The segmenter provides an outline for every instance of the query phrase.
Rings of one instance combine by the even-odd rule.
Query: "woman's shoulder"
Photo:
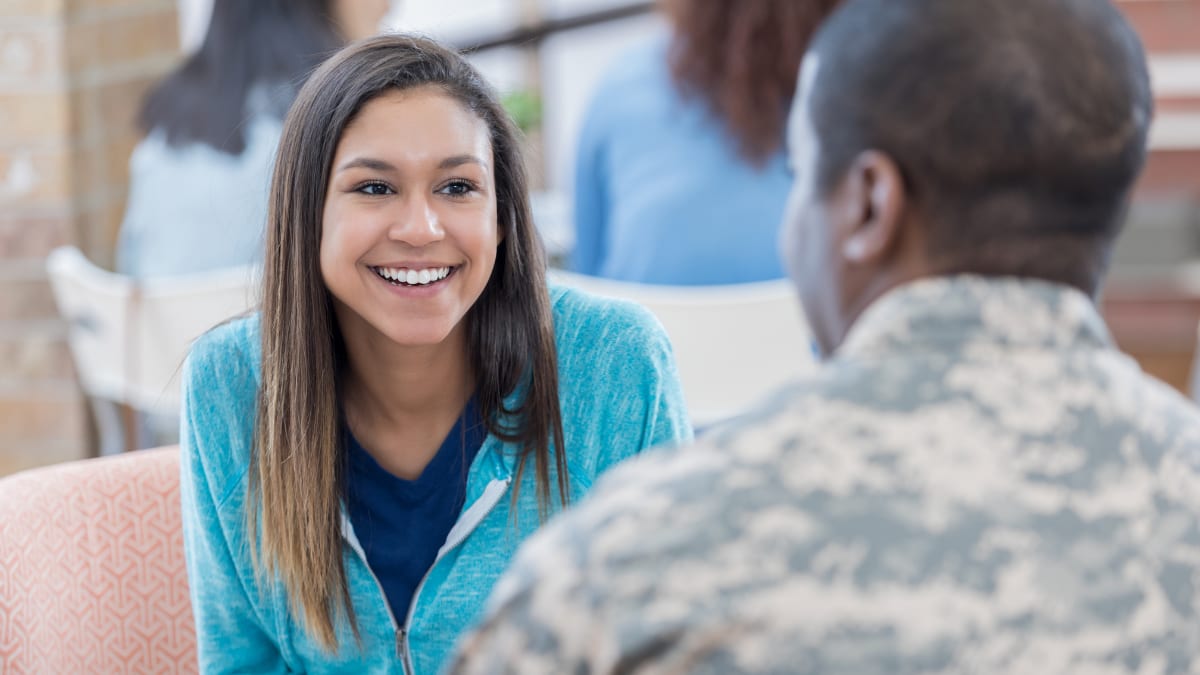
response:
[[[552,281],[550,291],[560,368],[565,374],[599,373],[614,368],[658,369],[671,359],[669,339],[660,322],[649,310],[632,301],[600,295]]]
[[[629,300],[602,295],[575,287],[568,282],[552,281],[549,286],[552,311],[557,329],[562,330],[589,331],[604,331],[628,335],[631,331],[642,336],[659,334],[663,332],[662,326],[651,312],[641,305]]]
[[[623,77],[650,78],[660,78],[669,73],[669,62],[671,43],[671,36],[668,30],[660,28],[648,35],[646,39],[632,45],[615,59],[608,73],[610,80],[618,80]]]
[[[276,116],[264,113],[250,115],[241,127],[245,142],[242,152],[235,154],[228,153],[199,140],[171,141],[166,129],[160,126],[153,129],[137,143],[131,157],[131,169],[139,178],[150,172],[161,172],[165,170],[197,175],[213,175],[212,180],[220,180],[221,176],[237,174],[237,170],[263,172],[264,166],[269,171],[282,130],[282,121]]]
[[[260,373],[261,351],[259,332],[260,320],[257,312],[227,321],[213,328],[198,338],[193,344],[185,364],[184,386],[192,393],[217,398],[247,391],[252,394],[256,391]]]
[[[640,97],[663,97],[673,94],[670,76],[669,59],[670,36],[666,31],[658,31],[642,42],[635,44],[615,58],[599,79],[592,101],[593,108],[610,106],[616,109],[628,108],[630,94]]]
[[[257,406],[259,350],[259,317],[253,314],[226,322],[210,330],[194,342],[184,367],[181,441],[185,466],[205,481],[221,503],[237,490],[248,466]]]
[[[566,441],[571,450],[572,478],[586,487],[602,470],[655,444],[683,440],[690,435],[671,344],[662,325],[649,310],[631,301],[607,297],[565,286],[551,286],[556,326],[563,422]]]
[[[260,349],[260,316],[258,312],[251,312],[225,321],[208,330],[193,342],[189,358],[193,360],[210,361],[226,361],[231,358],[257,360]]]

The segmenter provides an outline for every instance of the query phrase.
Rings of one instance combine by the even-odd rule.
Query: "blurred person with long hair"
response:
[[[838,0],[661,0],[660,5],[672,29],[622,57],[598,87],[585,120],[577,153],[574,202],[576,236],[571,261],[575,272],[635,282],[666,284],[725,284],[782,278],[784,274],[776,248],[776,226],[782,215],[790,181],[784,150],[785,118],[795,90],[795,75],[812,33]]]
[[[490,88],[464,59],[432,41],[396,35],[355,43],[324,64],[301,90],[284,125],[271,191],[261,311],[217,328],[198,341],[185,365],[182,444],[183,524],[202,672],[355,672],[433,674],[476,614],[517,547],[547,516],[581,497],[608,467],[653,445],[683,441],[691,435],[669,342],[652,315],[631,303],[602,299],[545,283],[545,254],[533,224],[518,133]]]
[[[117,270],[136,277],[166,276],[261,263],[267,203],[267,188],[283,118],[300,84],[312,69],[346,42],[374,34],[389,7],[389,0],[213,0],[210,22],[201,47],[147,94],[137,122],[146,135],[135,149],[130,160],[130,191],[118,242]]]

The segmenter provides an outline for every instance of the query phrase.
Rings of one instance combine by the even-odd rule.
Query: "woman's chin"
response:
[[[447,342],[453,332],[453,327],[437,326],[409,326],[387,331],[384,335],[399,347],[433,347]]]

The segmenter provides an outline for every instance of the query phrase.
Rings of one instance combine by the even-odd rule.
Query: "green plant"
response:
[[[501,97],[502,104],[516,125],[523,133],[527,134],[540,128],[542,121],[542,100],[539,94],[526,90],[517,90],[506,94]]]

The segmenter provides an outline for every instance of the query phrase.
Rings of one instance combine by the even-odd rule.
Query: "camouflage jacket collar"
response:
[[[961,353],[966,347],[1068,349],[1112,347],[1113,342],[1095,305],[1087,295],[1071,287],[1042,281],[1009,277],[986,277],[962,275],[919,280],[889,291],[866,310],[852,328],[836,357],[875,357],[897,352],[937,350],[947,354]]]

